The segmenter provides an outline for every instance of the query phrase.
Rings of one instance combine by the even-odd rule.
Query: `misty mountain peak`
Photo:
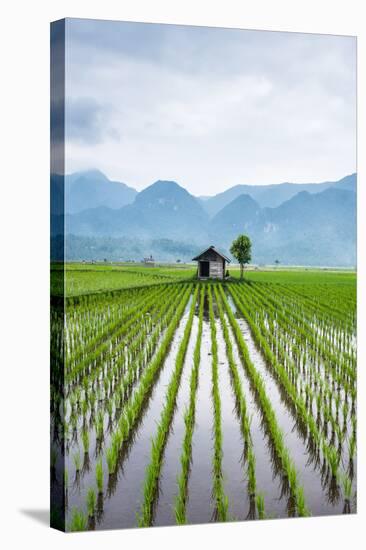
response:
[[[186,190],[177,183],[173,181],[162,180],[158,180],[152,184],[139,193],[137,199],[148,197],[157,197],[162,196],[166,197],[171,196],[180,196],[184,195],[186,196],[190,195]]]

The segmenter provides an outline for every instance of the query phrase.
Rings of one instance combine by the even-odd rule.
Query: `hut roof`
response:
[[[231,262],[231,260],[223,254],[220,252],[212,245],[193,258],[192,261],[197,261],[207,252],[211,250],[212,251],[229,263]]]

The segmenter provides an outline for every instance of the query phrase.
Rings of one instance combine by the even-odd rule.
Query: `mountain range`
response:
[[[73,214],[88,209],[102,207],[108,207],[113,209],[122,207],[133,202],[137,194],[137,191],[123,183],[109,180],[103,173],[98,170],[89,170],[82,172],[78,172],[65,176],[65,183],[63,177],[56,174],[51,174],[51,213],[56,214],[62,214],[65,207],[65,212]]]
[[[212,197],[195,197],[174,181],[157,181],[139,193],[125,184],[111,181],[98,170],[66,175],[64,190],[61,176],[51,176],[51,233],[54,238],[63,231],[63,217],[59,202],[65,197],[65,232],[74,237],[66,239],[66,252],[68,259],[102,259],[107,256],[110,260],[131,259],[137,260],[150,251],[161,261],[190,260],[194,252],[213,243],[228,254],[231,242],[240,232],[249,235],[253,244],[253,263],[272,263],[277,259],[281,264],[339,266],[354,266],[356,262],[356,173],[337,181],[314,184],[238,185]]]
[[[290,199],[298,193],[302,191],[306,191],[312,194],[321,192],[329,188],[337,188],[355,191],[355,173],[335,182],[309,183],[301,184],[285,183],[266,185],[237,185],[227,190],[212,197],[205,197],[200,199],[205,209],[210,216],[214,216],[218,212],[225,206],[242,194],[247,194],[253,198],[262,207],[276,207]]]

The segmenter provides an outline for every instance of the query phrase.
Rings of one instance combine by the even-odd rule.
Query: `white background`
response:
[[[0,104],[1,156],[0,182],[1,186],[0,220],[1,232],[0,310],[1,314],[0,433],[0,540],[1,548],[87,548],[114,547],[185,548],[189,545],[217,548],[232,545],[279,548],[354,548],[360,548],[366,520],[365,487],[366,462],[365,449],[365,317],[366,307],[363,287],[365,283],[365,223],[364,219],[365,197],[364,181],[365,167],[366,35],[365,16],[362,12],[363,1],[313,0],[257,0],[250,2],[202,0],[126,0],[122,2],[89,0],[15,1],[2,3],[0,40],[1,64]],[[49,422],[49,365],[48,352],[49,259],[49,22],[66,16],[192,24],[260,29],[346,34],[358,35],[358,174],[359,362],[359,487],[357,516],[286,520],[177,528],[163,528],[64,535],[48,528],[49,460],[48,426]]]

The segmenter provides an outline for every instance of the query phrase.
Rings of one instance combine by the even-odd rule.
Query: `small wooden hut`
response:
[[[198,279],[206,279],[210,278],[217,279],[225,279],[226,269],[226,263],[230,263],[230,259],[228,258],[217,250],[216,250],[214,246],[211,246],[205,250],[195,257],[194,256],[193,261],[198,261]]]

